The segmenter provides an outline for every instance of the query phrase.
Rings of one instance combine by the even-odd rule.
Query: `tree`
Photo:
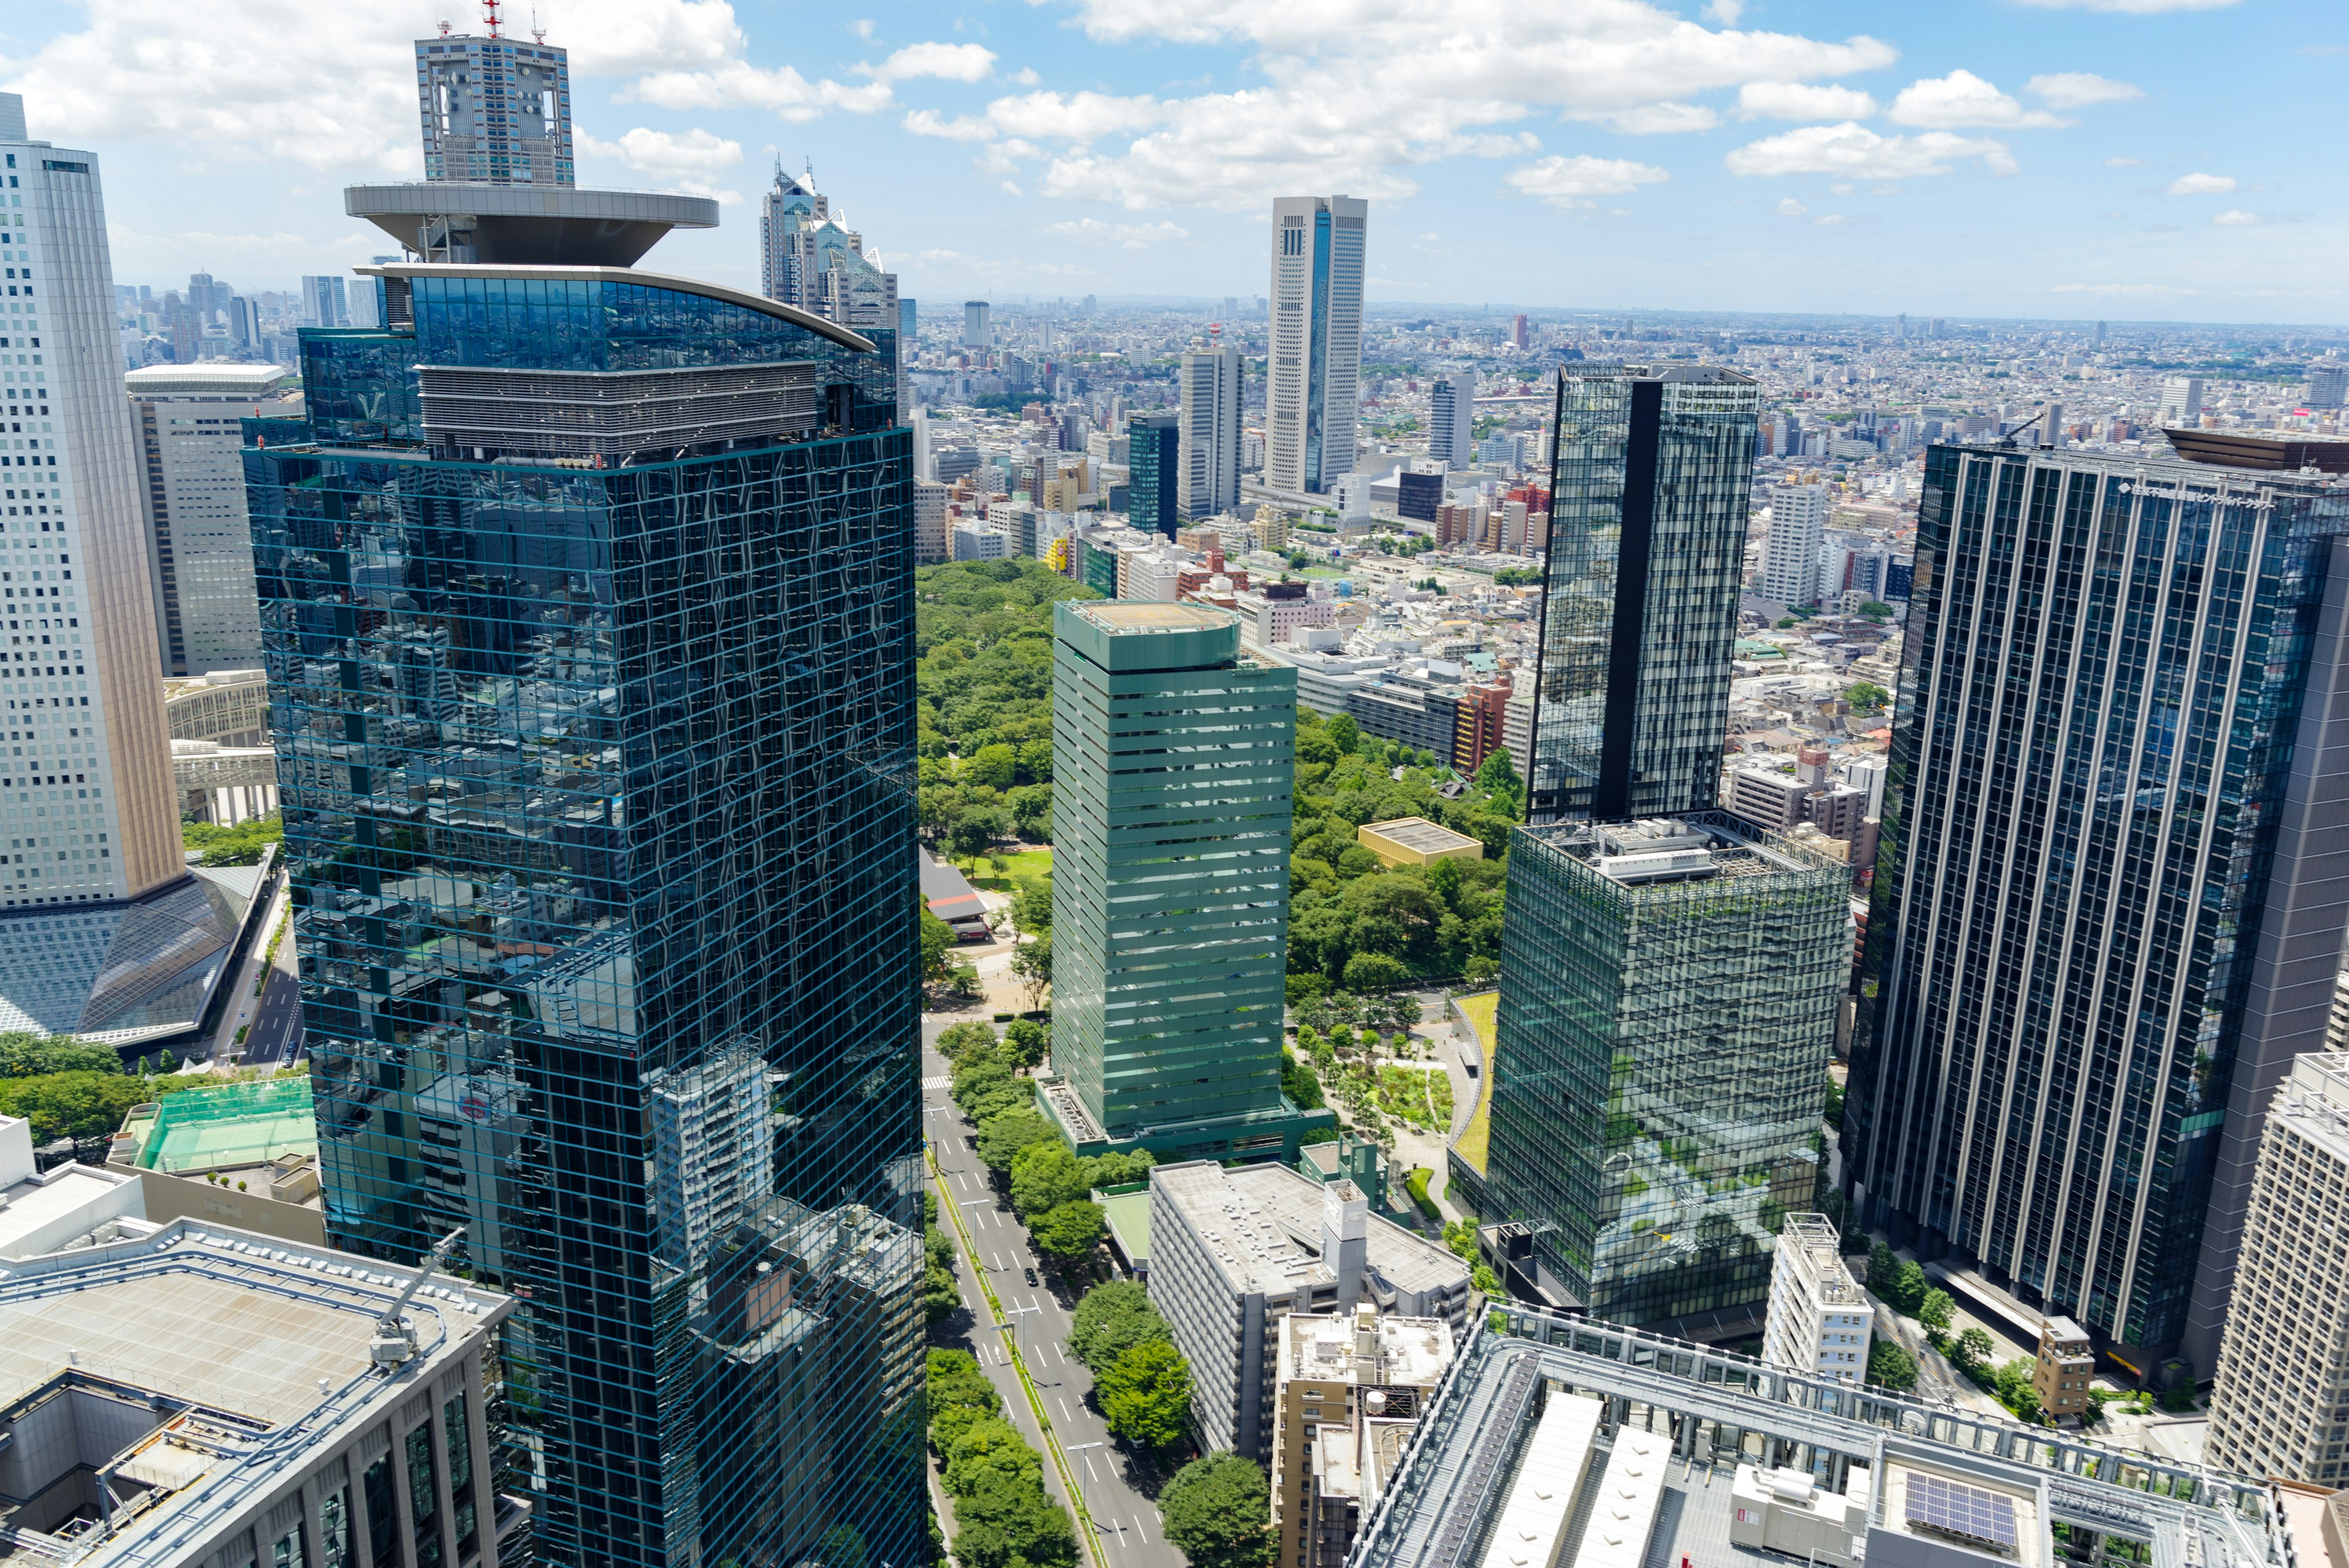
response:
[[[980,1124],[977,1137],[977,1150],[983,1163],[994,1171],[1009,1172],[1019,1153],[1032,1146],[1061,1140],[1057,1129],[1042,1113],[1030,1107],[1009,1111]]]
[[[1019,836],[1025,840],[1048,844],[1051,841],[1053,789],[1048,782],[1014,787],[1006,797]]]
[[[67,1071],[18,1078],[0,1078],[0,1116],[26,1118],[36,1145],[68,1137],[81,1143],[104,1137],[117,1131],[132,1106],[170,1094],[202,1086],[216,1086],[220,1080],[134,1077],[119,1071]]]
[[[1881,709],[1890,701],[1891,693],[1879,685],[1861,681],[1847,688],[1845,693],[1846,700],[1855,711],[1867,711]]]
[[[69,1035],[46,1036],[26,1033],[0,1033],[0,1077],[17,1078],[67,1072],[91,1072],[120,1075],[124,1071],[120,1058],[113,1046],[82,1041]]]
[[[1030,1220],[1030,1232],[1038,1249],[1071,1266],[1091,1257],[1107,1231],[1103,1210],[1088,1199],[1064,1203]]]
[[[1995,1353],[1996,1344],[1988,1332],[1979,1326],[1971,1326],[1956,1337],[1950,1353],[1950,1358],[1963,1371],[1971,1373]]]
[[[936,1044],[937,1049],[951,1064],[958,1066],[975,1052],[993,1052],[998,1044],[998,1038],[992,1027],[986,1023],[972,1021],[953,1024],[942,1031]]]
[[[1010,970],[1019,978],[1030,1009],[1040,1008],[1043,996],[1050,986],[1052,974],[1052,936],[1048,927],[1030,940],[1017,944],[1009,961]]]
[[[1066,1144],[1055,1140],[1029,1147],[1014,1158],[1009,1171],[1013,1209],[1022,1219],[1032,1222],[1037,1217],[1063,1205],[1085,1199],[1090,1189],[1082,1163]]]
[[[1172,1343],[1169,1327],[1148,1299],[1146,1288],[1137,1282],[1113,1281],[1095,1286],[1080,1300],[1073,1313],[1067,1345],[1070,1354],[1098,1375],[1115,1364],[1121,1355],[1139,1345],[1151,1342]]]
[[[964,776],[968,781],[1007,791],[1014,785],[1018,759],[1017,750],[1009,744],[996,743],[982,746],[965,766]]]
[[[1323,732],[1340,754],[1350,753],[1355,751],[1361,739],[1359,725],[1350,714],[1340,712],[1330,718],[1323,726]]]
[[[1845,1089],[1830,1075],[1826,1080],[1823,1107],[1822,1119],[1827,1127],[1839,1132],[1841,1127],[1845,1101]]]
[[[1003,1050],[1024,1069],[1033,1069],[1041,1063],[1049,1044],[1049,1033],[1043,1025],[1031,1019],[1015,1019],[1005,1026]]]
[[[2043,1407],[2033,1380],[2035,1364],[2031,1358],[2016,1358],[1999,1366],[1993,1376],[1993,1392],[2002,1404],[2019,1419],[2027,1422],[2036,1422],[2042,1418]]]
[[[1357,952],[1348,959],[1343,969],[1343,982],[1349,989],[1358,991],[1378,991],[1408,983],[1412,977],[1410,969],[1400,960],[1381,952]]]
[[[1009,821],[1003,812],[987,808],[976,808],[964,811],[954,820],[946,836],[950,853],[957,859],[972,858],[990,853],[995,845],[1010,836]]]
[[[924,984],[945,984],[951,980],[949,957],[957,946],[956,933],[948,924],[932,912],[917,892],[916,896],[916,910],[921,980]]]
[[[1193,1568],[1271,1568],[1278,1549],[1278,1537],[1270,1530],[1268,1484],[1264,1470],[1251,1459],[1224,1451],[1185,1464],[1167,1484],[1158,1500],[1165,1535],[1186,1556]]]
[[[1168,1341],[1153,1340],[1138,1344],[1124,1351],[1096,1382],[1095,1390],[1107,1427],[1114,1434],[1153,1449],[1168,1448],[1181,1438],[1189,1418],[1193,1381],[1187,1362]]]
[[[1894,1281],[1893,1294],[1888,1298],[1897,1309],[1914,1317],[1921,1311],[1930,1284],[1920,1264],[1911,1262],[1900,1264]]]
[[[1938,1288],[1930,1288],[1924,1293],[1918,1314],[1919,1319],[1928,1329],[1945,1334],[1951,1326],[1954,1316],[1954,1302],[1947,1292]]]
[[[1914,1389],[1919,1371],[1913,1357],[1899,1345],[1888,1340],[1878,1340],[1871,1348],[1866,1372],[1867,1383],[1902,1391]]]
[[[1889,1302],[1893,1280],[1899,1270],[1899,1260],[1889,1244],[1878,1241],[1869,1248],[1867,1283],[1870,1289]]]
[[[1021,933],[1040,936],[1050,931],[1052,921],[1053,888],[1049,874],[1041,877],[1023,877],[1016,879],[1012,906],[1014,923]]]

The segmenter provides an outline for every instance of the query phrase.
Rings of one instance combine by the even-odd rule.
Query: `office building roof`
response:
[[[2178,457],[2196,463],[2266,472],[2296,472],[2309,467],[2328,473],[2349,472],[2349,439],[2280,439],[2189,429],[2166,429],[2163,432]]]
[[[1431,857],[1483,850],[1481,841],[1453,831],[1423,818],[1413,816],[1364,825],[1357,833],[1376,835],[1402,847]]]
[[[1159,1167],[1152,1173],[1154,1187],[1165,1192],[1220,1260],[1234,1288],[1251,1293],[1289,1293],[1304,1286],[1334,1282],[1335,1273],[1320,1260],[1324,1186],[1284,1166],[1267,1164],[1226,1168],[1206,1160]],[[1454,1255],[1374,1213],[1369,1217],[1367,1259],[1370,1269],[1394,1288],[1415,1293],[1445,1289],[1467,1278],[1466,1265]]]
[[[124,376],[126,389],[136,397],[160,397],[220,395],[246,397],[299,389],[295,372],[276,365],[217,362],[201,362],[188,365],[155,365],[129,370]]]

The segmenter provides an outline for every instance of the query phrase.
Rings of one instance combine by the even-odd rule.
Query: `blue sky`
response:
[[[757,199],[776,159],[813,164],[819,184],[916,297],[1257,294],[1265,288],[1265,205],[1272,195],[1338,191],[1371,198],[1371,297],[1544,308],[1781,310],[2335,324],[2349,317],[2338,108],[2349,96],[2349,5],[2309,0],[1939,0],[1928,5],[1764,0],[1022,0],[881,7],[744,0],[539,0],[549,39],[571,49],[582,183],[709,191],[727,202],[718,232],[669,239],[647,264],[746,286],[756,278]],[[35,135],[101,154],[119,279],[165,285],[202,267],[252,289],[367,259],[384,242],[340,213],[342,183],[419,175],[409,43],[458,5],[321,6],[313,0],[90,0],[9,10],[0,34],[0,86],[25,94]]]

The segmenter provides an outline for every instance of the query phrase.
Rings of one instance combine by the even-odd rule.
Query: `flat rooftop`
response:
[[[1151,1175],[1154,1190],[1163,1190],[1223,1261],[1235,1283],[1247,1292],[1291,1293],[1302,1285],[1335,1283],[1336,1273],[1320,1261],[1324,1185],[1282,1165],[1263,1164],[1227,1168],[1204,1161],[1158,1167]],[[1468,1267],[1459,1258],[1373,1212],[1367,1221],[1367,1262],[1390,1286],[1414,1293],[1450,1289],[1468,1281]]]
[[[1454,1343],[1450,1324],[1444,1319],[1381,1314],[1376,1317],[1375,1360],[1366,1367],[1355,1355],[1356,1320],[1353,1314],[1291,1314],[1280,1320],[1280,1376],[1319,1382],[1433,1385],[1453,1358]]]
[[[1189,603],[1128,600],[1102,600],[1071,603],[1071,612],[1112,635],[1212,630],[1237,624],[1237,613],[1218,607]]]
[[[1364,825],[1358,832],[1376,835],[1411,850],[1433,855],[1459,852],[1473,848],[1482,850],[1482,841],[1455,832],[1428,820],[1415,816]]]

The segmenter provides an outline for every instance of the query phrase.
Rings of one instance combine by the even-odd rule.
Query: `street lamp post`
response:
[[[1084,1467],[1085,1462],[1080,1458],[1080,1463],[1076,1469],[1078,1483],[1080,1487],[1080,1504],[1089,1522],[1091,1519],[1085,1480],[1087,1472]],[[1076,1445],[1064,1445],[1064,1453],[1080,1456],[1083,1450],[1106,1447],[1105,1441],[1097,1440],[1090,1443]]]
[[[1019,1325],[1016,1320],[1020,1314],[1042,1312],[1041,1305],[1025,1307],[1009,1307],[1001,1309],[1007,1318],[1014,1321],[998,1324],[999,1329],[1011,1329],[1014,1334],[1015,1348],[1020,1348],[1024,1355],[1024,1346],[1020,1346],[1020,1337],[1017,1332]]]

